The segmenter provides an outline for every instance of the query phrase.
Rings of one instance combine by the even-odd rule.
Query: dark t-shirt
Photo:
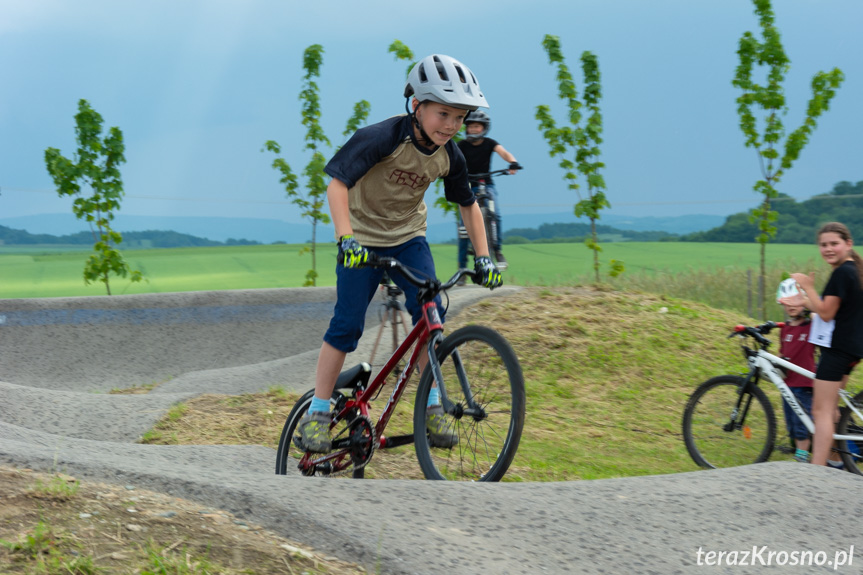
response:
[[[832,295],[840,298],[841,302],[835,317],[835,325],[832,337],[831,348],[851,354],[857,357],[863,357],[863,294],[856,265],[853,261],[846,261],[834,270],[823,291],[822,298]]]
[[[458,142],[458,146],[466,159],[468,172],[470,174],[487,173],[491,171],[491,158],[495,147],[499,144],[496,140],[486,137],[477,145],[465,140]],[[493,185],[492,177],[487,177],[486,184]]]

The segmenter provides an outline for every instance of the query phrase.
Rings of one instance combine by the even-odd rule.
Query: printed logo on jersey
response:
[[[415,190],[427,186],[430,180],[427,176],[422,176],[413,172],[411,172],[400,170],[395,170],[390,174],[389,179],[397,184],[407,186]]]

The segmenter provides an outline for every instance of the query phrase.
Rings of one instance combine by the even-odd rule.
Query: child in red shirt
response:
[[[786,314],[789,319],[781,329],[780,354],[789,361],[811,372],[815,372],[815,345],[808,341],[811,327],[808,310],[800,305],[793,305],[779,302],[780,298],[797,293],[796,282],[792,279],[787,279],[780,284],[777,294],[777,302],[782,304]],[[809,431],[797,415],[783,398],[783,404],[786,426],[790,437],[794,440],[796,449],[794,457],[797,461],[809,462],[811,441]],[[800,405],[807,414],[811,414],[811,409],[813,394],[813,384],[811,379],[789,370],[785,380]]]

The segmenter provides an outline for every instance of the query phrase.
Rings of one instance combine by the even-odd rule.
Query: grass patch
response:
[[[127,388],[112,388],[109,393],[112,394],[123,394],[127,395],[142,394],[147,394],[161,384],[161,382],[152,382],[154,383],[137,385]]]
[[[148,281],[133,284],[121,278],[112,279],[112,293],[128,294],[266,288],[301,287],[311,263],[310,255],[298,255],[305,245],[259,245],[137,250],[123,250],[124,256],[133,268],[145,271]],[[696,297],[700,285],[719,291],[745,284],[746,269],[757,270],[759,265],[759,249],[757,244],[664,242],[618,242],[603,244],[603,260],[616,259],[625,262],[626,273],[611,282],[617,288],[632,288],[639,283],[664,286],[670,281],[684,287],[684,277],[692,272],[707,273],[722,271],[731,279],[731,283],[691,284],[692,293],[661,291],[679,297],[707,302],[719,308],[726,305]],[[101,283],[85,286],[81,274],[89,251],[45,253],[21,252],[14,246],[5,246],[0,252],[0,298],[31,298],[106,295]],[[505,247],[510,266],[504,275],[505,282],[512,285],[535,286],[567,286],[593,283],[592,252],[576,244],[518,244]],[[771,244],[768,248],[769,262],[780,266],[785,262],[807,262],[818,255],[812,245],[792,244]],[[317,260],[317,286],[335,286],[335,243],[319,243]],[[431,250],[441,277],[448,278],[456,269],[456,247],[452,245],[432,245]],[[776,283],[768,282],[768,292],[774,291]],[[745,297],[736,299],[737,304],[745,303]],[[810,269],[822,269],[822,263]]]
[[[38,477],[32,490],[33,496],[39,498],[45,498],[58,501],[65,501],[73,498],[77,493],[81,484],[75,479],[64,475],[56,474],[46,481]]]

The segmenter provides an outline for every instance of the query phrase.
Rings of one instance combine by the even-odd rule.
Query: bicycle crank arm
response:
[[[414,434],[404,435],[386,437],[388,436],[381,436],[378,449],[386,449],[414,443]]]
[[[337,451],[345,450],[350,447],[350,438],[336,439],[332,443],[332,450],[327,454],[319,453],[320,459],[315,459],[314,463],[318,463],[333,458],[333,456],[338,455]],[[302,443],[299,436],[294,436],[293,441],[294,445],[299,449],[303,450],[305,447]]]

